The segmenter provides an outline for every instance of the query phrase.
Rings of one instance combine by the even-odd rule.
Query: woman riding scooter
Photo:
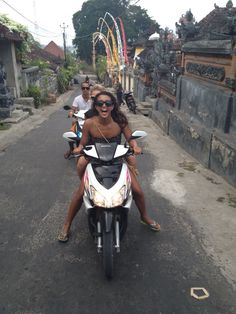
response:
[[[129,140],[132,133],[128,126],[128,122],[126,117],[120,110],[115,98],[111,93],[105,91],[100,93],[95,97],[93,105],[95,116],[85,121],[82,138],[79,146],[76,150],[76,153],[80,153],[84,147],[90,142],[120,142],[122,133],[124,135],[130,146],[136,155],[141,153],[141,149],[134,140]],[[140,213],[140,222],[144,224],[154,231],[160,231],[160,225],[148,216],[145,204],[144,195],[140,186],[134,173],[130,172],[133,197]],[[69,238],[69,233],[71,224],[83,201],[84,187],[84,180],[82,179],[79,187],[74,194],[68,209],[66,220],[60,233],[57,239],[61,242],[67,242]]]

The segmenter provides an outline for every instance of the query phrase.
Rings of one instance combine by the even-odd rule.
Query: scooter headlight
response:
[[[99,207],[105,207],[106,202],[103,196],[92,186],[90,186],[90,192],[91,198],[93,201],[94,205],[95,205]]]
[[[124,201],[126,198],[126,192],[127,190],[125,185],[113,196],[112,201],[112,206],[115,207],[122,205]]]

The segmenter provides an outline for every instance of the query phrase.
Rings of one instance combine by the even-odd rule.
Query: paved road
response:
[[[145,154],[139,157],[140,180],[144,189],[150,214],[161,222],[162,230],[160,234],[152,233],[139,223],[137,210],[134,205],[130,214],[129,227],[123,242],[120,255],[116,259],[114,280],[108,281],[104,278],[100,258],[96,253],[93,242],[87,229],[86,216],[82,209],[77,217],[72,228],[72,237],[66,245],[58,243],[56,237],[64,218],[69,200],[78,181],[73,160],[63,160],[63,154],[67,147],[60,135],[67,129],[70,123],[60,105],[58,109],[40,125],[7,147],[0,155],[0,171],[1,175],[0,192],[0,313],[45,314],[125,313],[200,314],[232,314],[236,312],[235,294],[234,288],[235,280],[234,256],[235,252],[235,209],[226,202],[217,202],[218,197],[225,197],[229,194],[234,196],[235,190],[219,177],[203,168],[187,154],[181,150],[147,118],[140,115],[132,116],[128,113],[133,129],[145,129],[149,135],[142,143]],[[210,292],[210,298],[200,301],[190,296],[190,287],[204,287]],[[74,93],[67,95],[69,104]],[[219,229],[217,222],[224,225]]]

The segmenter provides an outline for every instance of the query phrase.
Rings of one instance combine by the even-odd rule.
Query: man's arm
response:
[[[72,117],[75,112],[78,112],[78,104],[77,100],[78,96],[76,97],[75,97],[73,102],[72,105],[71,109],[68,114],[68,117]]]
[[[73,114],[78,111],[78,108],[73,106],[72,105],[71,109],[68,114],[68,117],[71,117],[69,118],[73,117]]]

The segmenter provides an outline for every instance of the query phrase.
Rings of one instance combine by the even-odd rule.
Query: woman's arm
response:
[[[141,149],[138,145],[136,141],[137,140],[132,139],[130,140],[132,133],[132,132],[128,125],[126,126],[122,129],[122,131],[123,133],[130,146],[133,150],[135,155],[140,154],[141,154],[142,150]]]

